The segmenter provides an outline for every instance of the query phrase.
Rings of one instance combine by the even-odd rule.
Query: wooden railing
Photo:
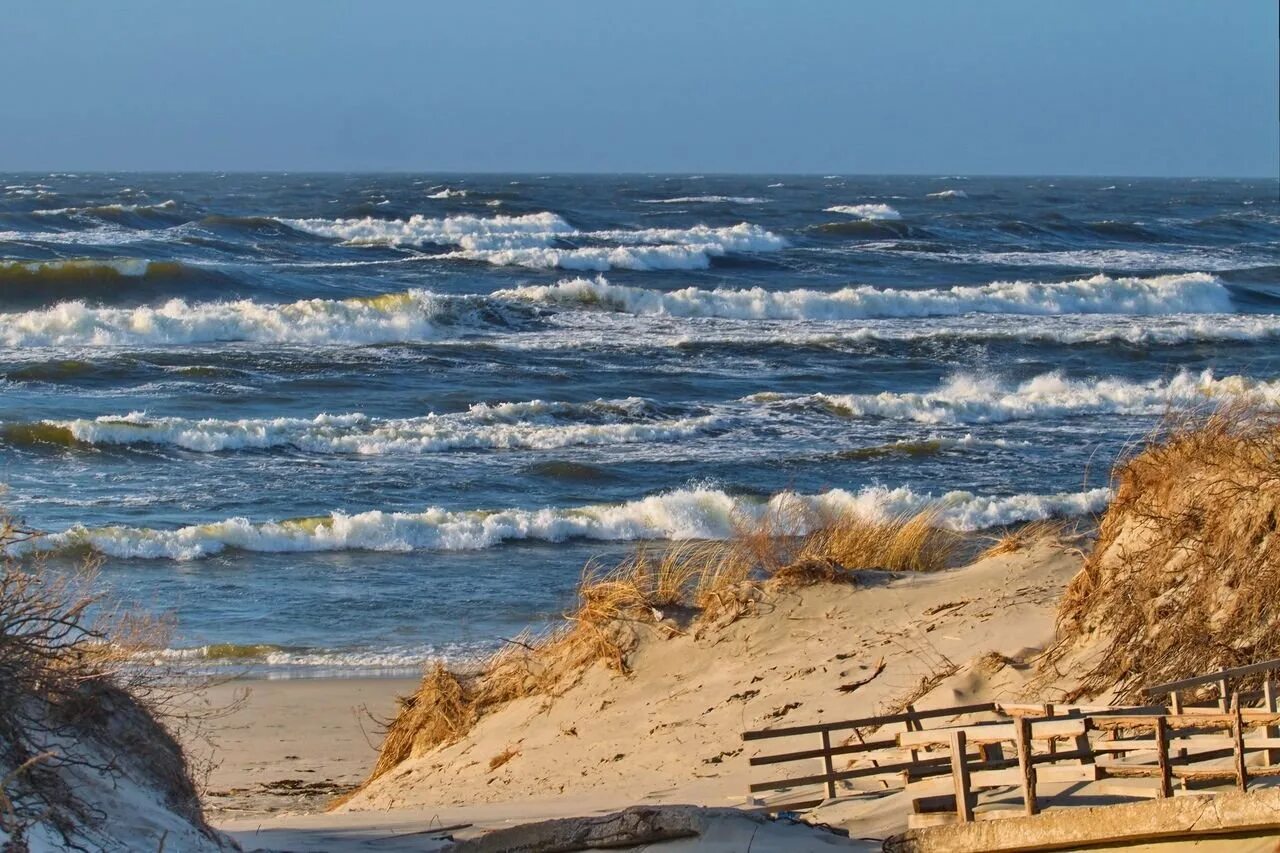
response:
[[[897,724],[904,726],[906,731],[922,731],[924,720],[951,719],[968,714],[994,714],[998,712],[997,704],[989,702],[931,710],[918,711],[911,707],[901,713],[815,724],[774,728],[744,732],[741,739],[748,741],[818,735],[820,748],[751,756],[749,767],[775,765],[822,760],[823,772],[777,778],[749,784],[749,794],[753,802],[756,794],[764,792],[786,792],[798,787],[825,785],[826,798],[837,797],[837,782],[890,775],[921,766],[916,750],[906,750],[908,760],[902,761],[896,735],[867,741],[861,731],[870,728],[872,735],[880,735],[880,729]],[[834,765],[835,757],[876,753],[879,758],[871,758],[869,766],[837,771]],[[819,797],[772,806],[777,810],[807,808],[823,802],[825,798]],[[842,744],[832,746],[832,735],[838,732],[853,732]]]
[[[913,823],[974,819],[978,792],[995,788],[1019,788],[1024,812],[1030,816],[1040,811],[1043,785],[1117,779],[1150,779],[1153,786],[1124,789],[1127,796],[1171,797],[1178,787],[1224,783],[1245,791],[1254,779],[1280,776],[1280,716],[1269,678],[1260,694],[1262,708],[1243,707],[1251,694],[1220,695],[1232,679],[1280,669],[1280,660],[1150,687],[1146,694],[1171,697],[1170,705],[1141,707],[983,703],[844,720],[743,732],[743,741],[802,740],[817,736],[813,747],[749,756],[749,768],[770,767],[770,778],[748,783],[751,801],[771,811],[810,808],[833,798],[903,790],[912,804]],[[1221,700],[1214,706],[1186,706],[1180,700],[1179,692],[1217,682]],[[1059,785],[1052,796],[1063,804],[1065,786]]]
[[[1241,694],[1244,701],[1255,701],[1260,694],[1265,708],[1276,711],[1276,691],[1272,676],[1280,670],[1280,660],[1270,660],[1236,668],[1222,669],[1217,672],[1143,688],[1143,695],[1153,698],[1167,696],[1169,706],[1176,713],[1182,709],[1181,693],[1187,690],[1208,685],[1217,685],[1219,709],[1225,712],[1232,682],[1252,675],[1267,673],[1261,692]]]

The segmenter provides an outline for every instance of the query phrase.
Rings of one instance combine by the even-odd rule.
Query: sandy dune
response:
[[[307,844],[309,849],[343,850],[360,841],[462,823],[475,824],[461,834],[535,819],[599,813],[635,804],[682,803],[729,806],[744,804],[749,771],[740,735],[742,730],[885,712],[914,700],[921,707],[1017,695],[1030,672],[1023,662],[1052,638],[1054,603],[1081,561],[1074,545],[1044,544],[938,574],[860,573],[855,585],[820,585],[772,594],[756,614],[727,624],[694,625],[672,637],[650,625],[631,659],[634,674],[624,678],[598,665],[558,696],[523,698],[486,717],[459,743],[412,758],[355,795],[335,813],[221,820],[247,847]],[[376,713],[388,713],[393,695],[411,689],[405,682],[332,681],[257,683],[245,709],[217,733],[223,760],[211,787],[251,789],[221,802],[259,814],[282,803],[252,784],[293,778],[349,785],[372,765],[374,734],[351,710],[363,703]],[[880,837],[906,825],[901,809],[863,820],[867,832]],[[319,804],[296,798],[284,806],[301,811]]]

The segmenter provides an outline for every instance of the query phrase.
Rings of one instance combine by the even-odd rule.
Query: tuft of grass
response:
[[[948,566],[957,553],[961,540],[959,535],[940,527],[938,508],[929,508],[916,514],[895,516],[884,519],[871,519],[852,513],[845,513],[828,520],[806,538],[806,556],[827,560],[849,571],[860,569],[879,569],[891,571],[936,571]]]
[[[400,710],[386,732],[371,778],[376,778],[406,760],[439,744],[450,742],[469,729],[472,723],[474,704],[461,679],[438,662],[429,671],[415,694],[400,699]]]
[[[1071,528],[1071,522],[1061,519],[1044,519],[1006,528],[998,534],[991,537],[989,546],[978,555],[978,560],[1019,552],[1045,542],[1057,542],[1068,536]]]

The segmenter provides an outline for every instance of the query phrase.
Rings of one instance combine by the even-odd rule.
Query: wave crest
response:
[[[370,218],[330,220],[321,219],[283,220],[286,225],[309,233],[343,240],[347,245],[376,245],[421,248],[430,245],[457,248],[433,258],[475,261],[495,265],[601,271],[617,268],[640,270],[703,269],[714,259],[732,252],[774,252],[788,246],[784,239],[756,225],[744,223],[728,227],[693,226],[689,228],[579,231],[555,213],[543,212],[518,216],[479,217],[467,215],[437,218],[415,215],[406,220],[387,220]],[[603,245],[568,245],[566,241],[599,243]]]
[[[1173,406],[1194,407],[1207,401],[1246,397],[1272,407],[1280,406],[1280,382],[1257,381],[1236,375],[1216,379],[1210,369],[1198,374],[1181,372],[1166,381],[1132,382],[1120,379],[1072,380],[1055,371],[1016,384],[994,378],[969,374],[956,375],[936,389],[926,392],[849,395],[818,394],[803,396],[789,396],[767,393],[750,396],[746,401],[778,406],[821,409],[846,418],[879,418],[931,424],[978,424],[1104,414],[1135,415],[1158,415]]]
[[[0,439],[11,444],[102,445],[162,445],[202,452],[289,447],[308,453],[374,455],[491,449],[500,450],[541,450],[568,447],[674,441],[699,435],[722,424],[715,416],[621,422],[605,413],[621,409],[611,401],[600,401],[600,405],[536,402],[474,407],[467,413],[392,419],[373,418],[361,413],[321,414],[311,418],[240,419],[236,420],[151,417],[142,412],[63,421],[47,421],[34,424],[7,424],[0,427]]]
[[[943,290],[881,289],[869,286],[850,287],[831,292],[810,290],[770,291],[763,288],[709,290],[691,287],[669,292],[612,284],[602,277],[561,281],[554,285],[533,285],[495,292],[497,297],[569,307],[588,307],[626,313],[735,319],[834,320],[905,317],[950,316],[976,312],[1039,315],[1103,313],[1128,314],[1220,313],[1231,311],[1230,294],[1220,280],[1205,273],[1143,278],[1113,278],[1101,274],[1085,280],[1055,283],[1000,282],[979,286],[959,286]]]
[[[854,216],[860,219],[873,220],[899,220],[903,217],[896,209],[889,205],[880,203],[869,203],[856,205],[838,205],[825,208],[825,212],[839,213]]]
[[[128,308],[92,307],[80,301],[63,302],[46,309],[0,314],[0,344],[12,347],[57,346],[135,346],[235,342],[331,344],[359,344],[433,339],[440,324],[456,322],[465,299],[441,297],[421,289],[374,297],[338,300],[310,299],[289,303],[261,303],[248,300],[193,303],[176,298],[159,305]]]
[[[242,517],[168,530],[122,526],[88,528],[80,525],[27,543],[27,548],[49,551],[93,551],[119,558],[194,560],[232,549],[256,552],[479,550],[518,540],[562,541],[580,539],[604,541],[722,539],[732,536],[742,521],[774,513],[781,518],[795,518],[797,502],[815,517],[846,512],[872,518],[886,518],[938,505],[940,523],[954,530],[972,531],[1010,523],[1062,515],[1074,516],[1099,511],[1111,497],[1108,489],[1100,488],[1078,493],[1029,494],[995,497],[957,491],[938,496],[876,485],[853,493],[839,488],[818,495],[779,494],[766,503],[734,496],[708,486],[680,489],[621,504],[597,504],[571,508],[509,509],[494,511],[453,511],[435,507],[417,513],[373,511],[351,514],[335,511],[328,516],[256,523]]]

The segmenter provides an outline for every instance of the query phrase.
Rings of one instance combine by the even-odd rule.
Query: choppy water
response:
[[[198,657],[204,645],[236,660],[270,661],[267,672],[389,671],[433,654],[468,654],[560,610],[585,559],[620,554],[632,539],[725,536],[735,513],[759,512],[771,496],[789,489],[811,503],[895,512],[950,493],[946,522],[962,530],[1102,507],[1109,461],[1168,406],[1254,389],[1280,402],[1280,207],[1276,181],[984,178],[205,175],[58,175],[0,175],[0,459],[10,507],[49,534],[40,545],[58,562],[92,550],[104,555],[103,579],[120,596],[177,616],[176,655]]]

